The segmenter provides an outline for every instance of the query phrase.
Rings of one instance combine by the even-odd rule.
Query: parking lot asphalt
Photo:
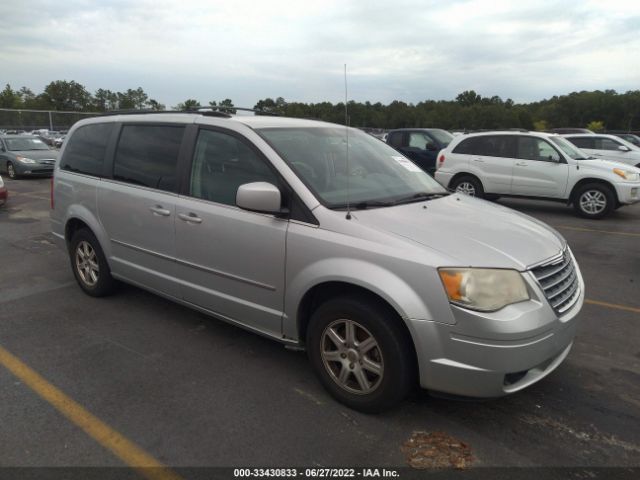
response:
[[[504,199],[499,202],[549,223],[566,237],[582,269],[587,291],[576,342],[566,361],[549,377],[520,393],[486,402],[436,398],[419,391],[396,409],[380,415],[359,414],[333,401],[316,380],[304,353],[286,350],[282,346],[130,286],[123,286],[116,295],[99,300],[83,294],[75,283],[66,254],[55,246],[49,231],[49,179],[6,180],[10,198],[0,210],[0,360],[3,351],[25,365],[12,372],[0,361],[0,467],[123,466],[131,463],[109,447],[114,436],[87,433],[91,427],[64,410],[71,407],[88,412],[162,464],[174,467],[219,466],[407,466],[407,459],[401,448],[415,432],[442,432],[469,446],[473,456],[472,466],[517,466],[640,467],[640,205],[622,208],[603,221],[588,221],[574,216],[571,208],[555,203]],[[55,389],[65,396],[57,406],[37,389]],[[19,374],[29,368],[38,374],[40,381]]]

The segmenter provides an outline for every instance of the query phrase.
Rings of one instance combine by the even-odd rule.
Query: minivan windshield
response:
[[[273,147],[326,207],[338,209],[347,207],[347,200],[354,209],[394,205],[428,199],[447,194],[446,190],[431,177],[394,149],[377,139],[356,129],[348,128],[348,145],[346,128],[312,127],[290,128],[261,128],[257,131]],[[347,146],[348,150],[348,168],[347,163]]]
[[[34,137],[25,137],[23,138],[6,138],[5,141],[7,145],[8,150],[13,151],[19,151],[42,150],[48,150],[49,148],[43,141],[38,138]]]
[[[574,145],[562,137],[552,136],[548,138],[561,149],[566,155],[575,160],[587,160],[591,157],[579,149]]]

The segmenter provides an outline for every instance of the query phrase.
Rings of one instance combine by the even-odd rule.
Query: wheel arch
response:
[[[471,177],[477,180],[480,184],[486,193],[486,189],[484,184],[480,178],[475,174],[470,172],[464,171],[466,172],[459,172],[454,175],[449,182],[447,188],[451,188],[451,185],[453,185],[455,181],[463,177]]]
[[[615,188],[612,183],[606,180],[598,178],[583,178],[574,185],[568,198],[568,204],[574,204],[576,195],[580,188],[588,184],[601,184],[605,186],[613,193],[616,204],[620,203],[619,202],[617,192]]]
[[[85,228],[91,231],[98,241],[108,263],[111,255],[109,238],[102,226],[92,213],[85,207],[81,205],[75,205],[70,208],[64,223],[64,233],[65,243],[68,249],[74,233],[81,228]]]
[[[326,281],[315,285],[308,290],[303,296],[299,302],[296,314],[296,324],[299,342],[304,343],[310,318],[317,307],[328,300],[343,296],[357,296],[378,305],[382,309],[386,309],[391,314],[390,317],[402,331],[405,336],[411,350],[411,354],[416,370],[419,368],[419,361],[415,345],[415,338],[401,313],[386,299],[377,293],[363,286],[345,281]]]

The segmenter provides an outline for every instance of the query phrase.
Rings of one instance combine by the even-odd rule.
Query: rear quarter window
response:
[[[477,153],[478,141],[480,137],[473,137],[462,140],[458,145],[456,145],[452,151],[452,153],[461,154],[473,154]]]
[[[103,176],[103,168],[106,150],[109,139],[114,127],[114,123],[104,123],[100,124],[91,124],[78,128],[68,140],[63,156],[60,162],[60,169],[72,172],[101,177]]]

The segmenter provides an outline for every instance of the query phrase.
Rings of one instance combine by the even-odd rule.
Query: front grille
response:
[[[41,159],[37,161],[41,164],[51,165],[55,164],[55,159]]]
[[[578,275],[573,261],[571,256],[566,249],[561,256],[539,266],[532,268],[531,271],[541,287],[548,301],[555,312],[561,315],[570,309],[578,300],[580,293]]]

